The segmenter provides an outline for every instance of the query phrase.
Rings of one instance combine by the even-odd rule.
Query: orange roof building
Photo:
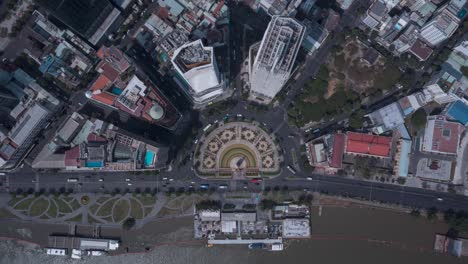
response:
[[[389,137],[379,136],[367,134],[351,132],[347,132],[346,153],[365,155],[381,157],[385,157],[386,158],[390,157],[391,147],[391,143],[392,139]]]

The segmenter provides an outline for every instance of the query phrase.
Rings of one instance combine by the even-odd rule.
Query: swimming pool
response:
[[[86,167],[90,167],[94,168],[103,167],[103,162],[101,161],[87,161],[85,164]]]
[[[121,89],[117,87],[113,87],[112,89],[112,93],[118,95],[120,95],[122,93],[122,89]]]
[[[145,167],[151,167],[153,166],[155,153],[151,151],[147,150],[145,156]]]

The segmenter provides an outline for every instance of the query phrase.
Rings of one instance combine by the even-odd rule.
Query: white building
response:
[[[194,103],[196,108],[211,102],[225,92],[226,88],[226,84],[218,69],[214,55],[213,47],[205,47],[200,40],[199,40],[186,44],[176,50],[175,51],[172,57],[172,63],[176,70],[177,75],[176,81],[183,90]]]
[[[264,35],[257,53],[256,54],[250,53],[249,61],[254,63],[249,65],[250,91],[249,101],[251,100],[266,104],[270,103],[275,96],[282,88],[289,78],[291,74],[297,54],[301,46],[305,33],[305,27],[293,18],[277,16],[273,16]]]
[[[426,24],[421,30],[420,34],[423,39],[430,45],[435,46],[439,44],[452,36],[458,27],[460,22],[459,18],[452,13],[446,8],[442,8],[434,17],[431,21]]]

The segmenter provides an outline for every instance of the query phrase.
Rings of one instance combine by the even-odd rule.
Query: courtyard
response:
[[[200,176],[229,177],[235,179],[243,179],[246,177],[273,176],[279,172],[279,165],[281,160],[276,143],[271,135],[254,123],[242,122],[232,122],[230,123],[222,123],[216,128],[206,133],[201,139],[197,148],[194,161],[194,166]]]

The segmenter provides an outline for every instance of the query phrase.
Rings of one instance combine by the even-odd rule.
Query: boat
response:
[[[266,249],[267,247],[267,245],[263,243],[252,243],[248,245],[248,248],[251,249]]]

